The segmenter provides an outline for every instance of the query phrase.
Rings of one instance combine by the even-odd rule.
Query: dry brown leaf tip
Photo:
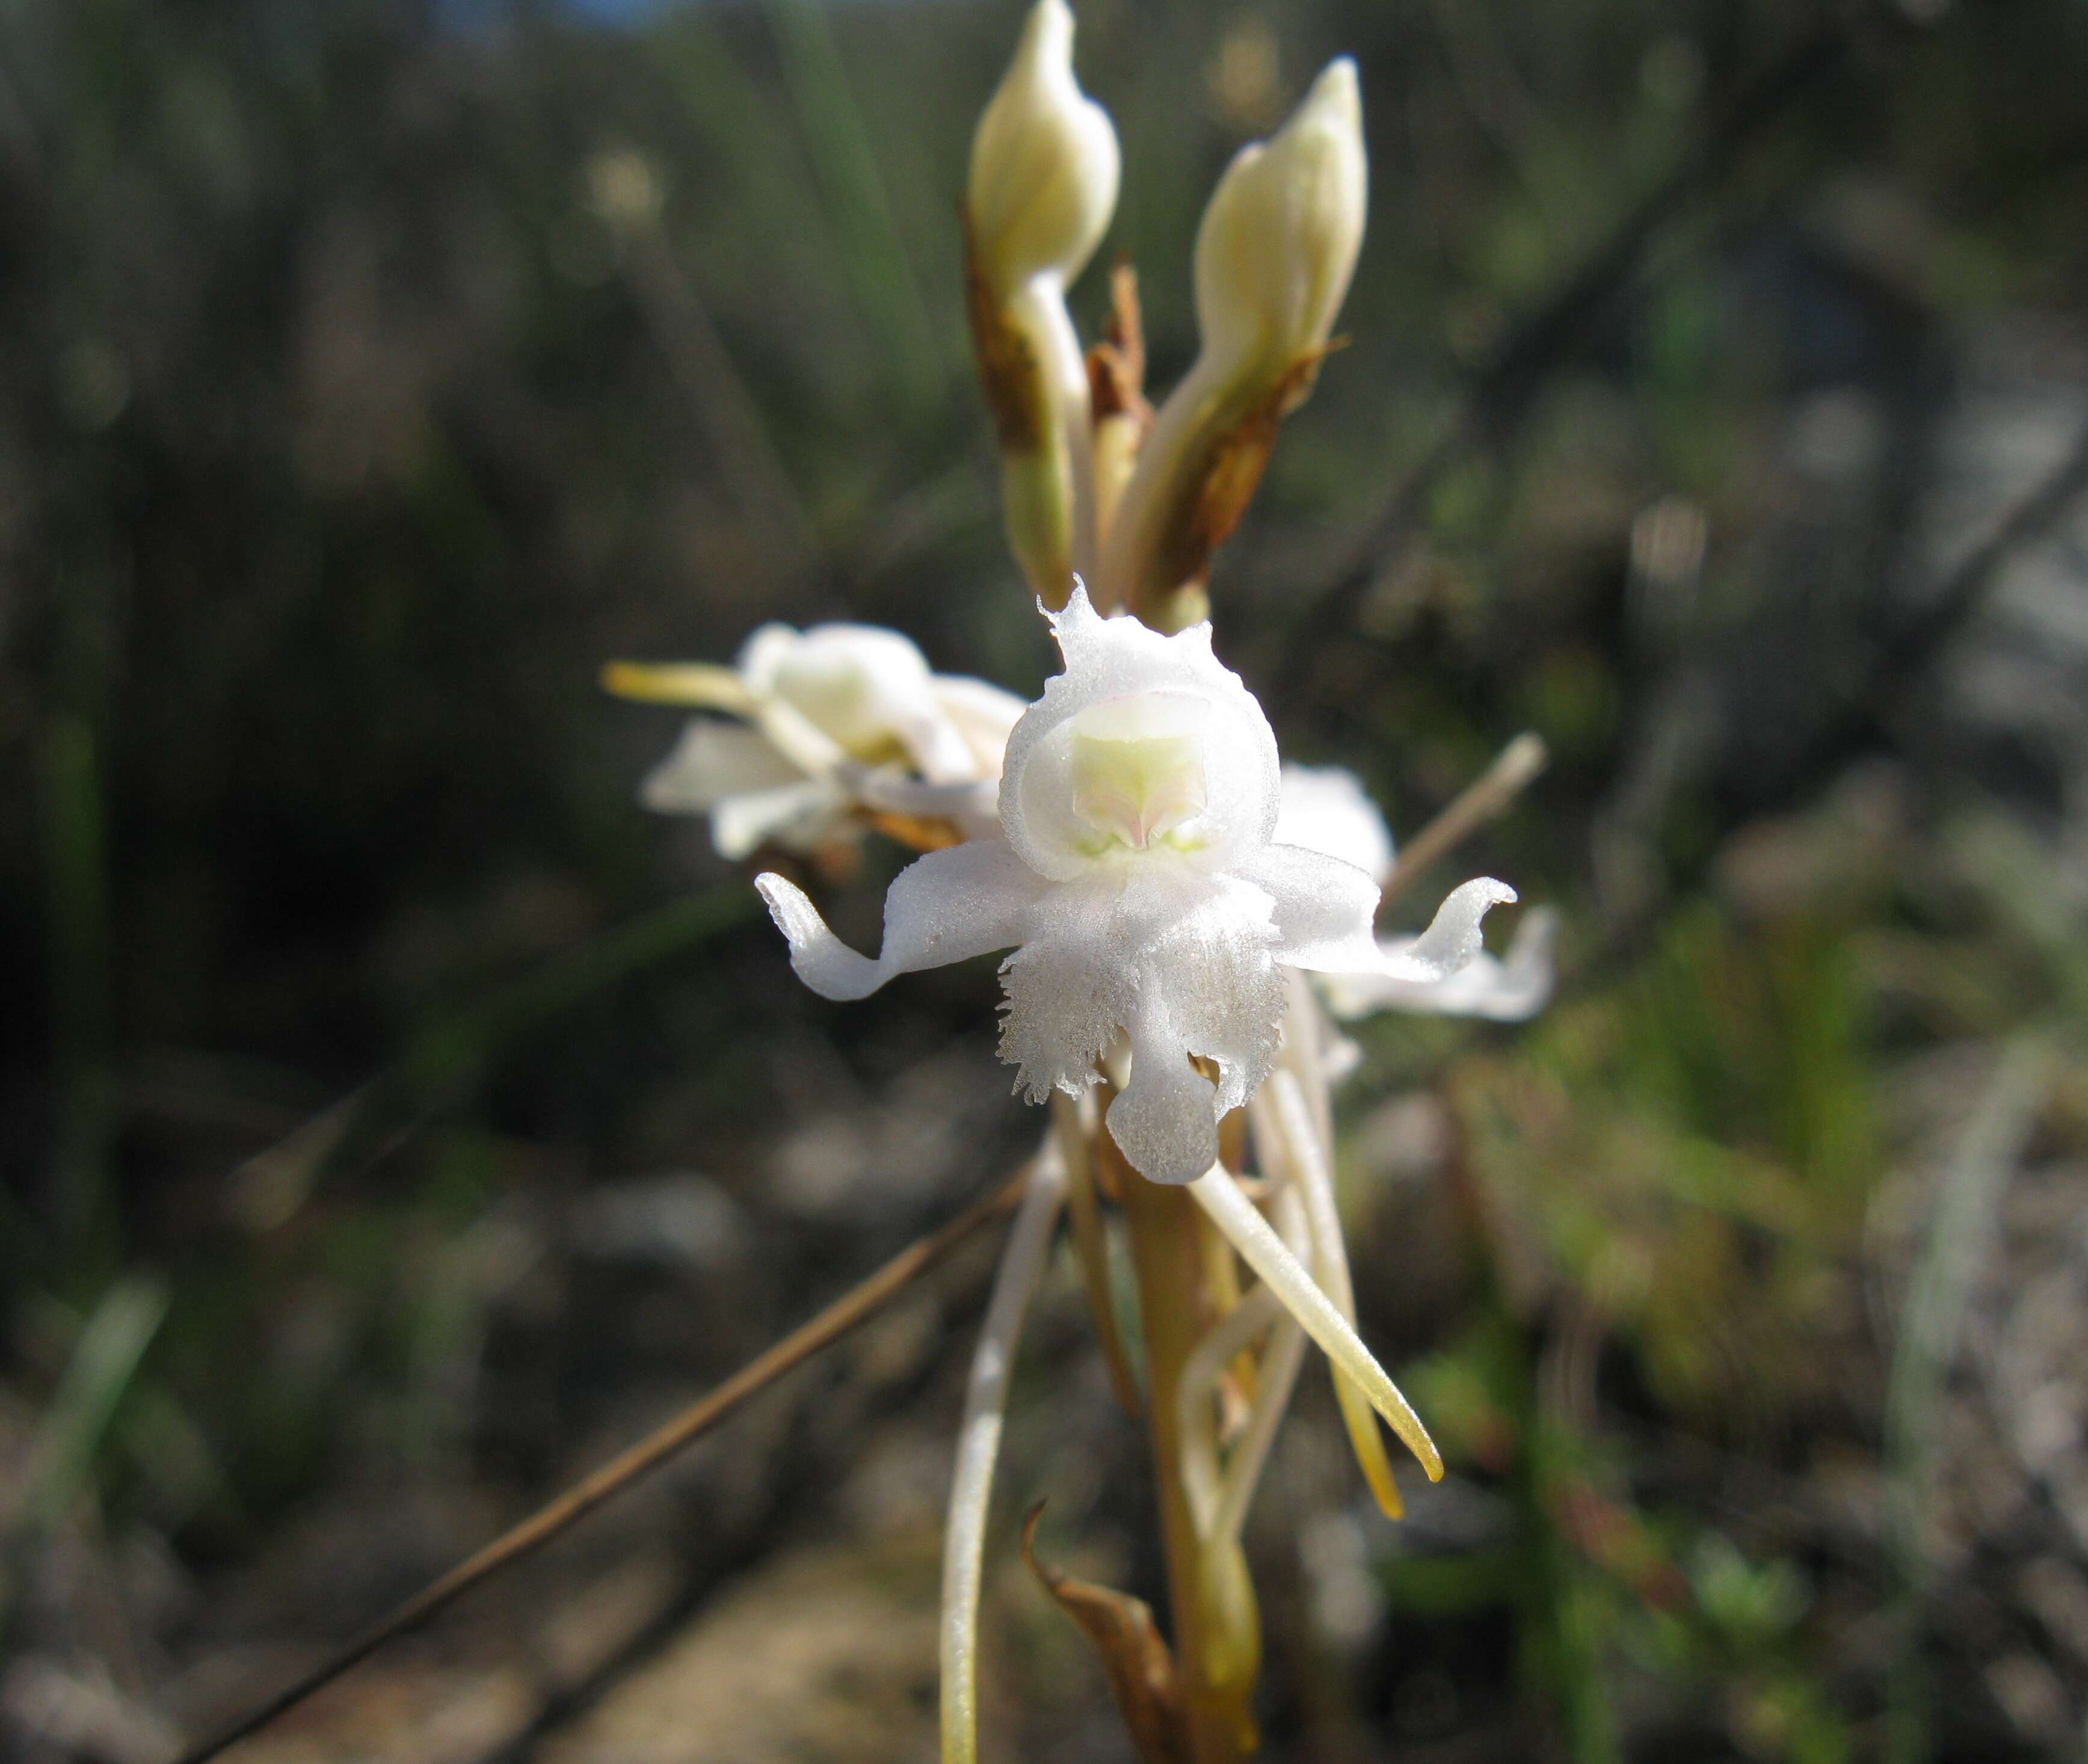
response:
[[[1031,1509],[1025,1520],[1020,1547],[1025,1561],[1046,1591],[1088,1636],[1101,1659],[1106,1679],[1143,1764],[1194,1764],[1175,1663],[1146,1603],[1133,1596],[1070,1577],[1040,1562],[1034,1551],[1034,1537],[1045,1507],[1042,1501]]]

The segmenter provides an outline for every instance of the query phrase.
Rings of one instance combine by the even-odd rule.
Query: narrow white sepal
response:
[[[1471,963],[1444,978],[1418,981],[1378,972],[1351,974],[1330,973],[1322,977],[1329,1005],[1337,1016],[1349,1020],[1387,1008],[1409,1013],[1467,1017],[1504,1022],[1522,1021],[1537,1014],[1549,1000],[1556,982],[1553,950],[1558,920],[1549,907],[1537,907],[1525,915],[1502,958],[1480,954]]]
[[[1418,1458],[1431,1480],[1440,1480],[1444,1471],[1441,1456],[1416,1412],[1295,1254],[1287,1248],[1222,1164],[1215,1164],[1187,1189],[1251,1268],[1269,1286],[1307,1334],[1363,1390],[1374,1406]]]

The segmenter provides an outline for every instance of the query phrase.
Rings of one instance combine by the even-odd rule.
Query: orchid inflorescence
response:
[[[1455,888],[1419,936],[1380,936],[1374,921],[1397,861],[1382,817],[1350,773],[1281,765],[1272,726],[1248,687],[1213,655],[1206,586],[1210,559],[1244,512],[1283,418],[1309,394],[1355,263],[1367,182],[1355,66],[1336,60],[1270,141],[1243,148],[1220,180],[1198,233],[1194,279],[1201,352],[1157,413],[1145,405],[1134,283],[1117,270],[1108,336],[1084,353],[1064,302],[1110,223],[1120,169],[1114,126],[1075,83],[1066,0],[1039,0],[975,136],[966,203],[970,323],[1000,448],[1010,544],[1059,644],[1063,666],[1033,704],[978,680],[939,675],[901,634],[850,624],[758,630],[732,666],[617,666],[609,683],[629,696],[702,711],[642,790],[650,807],[707,814],[721,854],[830,854],[875,829],[920,853],[890,885],[875,957],[843,944],[800,884],[773,869],[755,879],[802,980],[827,999],[858,1000],[904,974],[1003,950],[1001,1053],[1032,1102],[1053,1101],[1050,1126],[1007,1246],[969,1385],[946,1540],[943,1655],[944,1759],[975,1757],[977,1621],[986,1511],[1015,1344],[1063,1208],[1120,1392],[1149,1415],[1169,1561],[1175,1646],[1161,1668],[1110,1672],[1142,1751],[1209,1764],[1249,1751],[1259,1631],[1239,1538],[1308,1338],[1325,1351],[1358,1461],[1382,1507],[1400,1510],[1379,1417],[1436,1477],[1442,1462],[1419,1419],[1359,1338],[1333,1184],[1333,1087],[1354,1058],[1334,1021],[1385,1008],[1514,1020],[1539,1009],[1550,990],[1549,914],[1527,914],[1504,958],[1484,953],[1481,921],[1514,892],[1488,878]],[[1107,1278],[1104,1198],[1117,1203],[1139,1287],[1145,1385],[1135,1390]]]

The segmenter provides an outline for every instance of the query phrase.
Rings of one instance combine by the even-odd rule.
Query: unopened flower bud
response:
[[[1008,71],[983,114],[973,140],[966,209],[970,317],[982,379],[996,424],[1003,465],[1004,505],[1011,544],[1034,592],[1055,609],[1065,604],[1075,570],[1093,567],[1092,410],[1085,359],[1064,305],[1064,289],[1090,259],[1113,213],[1121,165],[1115,132],[1105,111],[1080,92],[1072,67],[1073,17],[1064,0],[1037,0]]]
[[[1039,0],[1027,19],[1015,58],[981,118],[973,140],[966,205],[978,267],[1000,293],[1047,272],[1070,282],[1090,259],[1111,217],[1118,191],[1121,158],[1115,130],[1105,110],[1080,92],[1072,68],[1074,19],[1064,0]]]
[[[1365,219],[1367,178],[1355,64],[1346,57],[1329,65],[1288,122],[1269,141],[1243,148],[1222,178],[1201,220],[1196,253],[1196,289],[1202,345],[1195,366],[1164,405],[1108,535],[1101,572],[1102,596],[1165,629],[1200,616],[1200,584],[1213,554],[1236,526],[1258,484],[1281,420],[1308,395],[1357,260]]]
[[[1196,291],[1204,352],[1228,378],[1249,377],[1273,389],[1301,362],[1322,353],[1356,264],[1366,216],[1367,170],[1356,71],[1354,62],[1345,57],[1329,65],[1293,116],[1269,143],[1248,145],[1234,157],[1210,200],[1200,228],[1196,251]]]

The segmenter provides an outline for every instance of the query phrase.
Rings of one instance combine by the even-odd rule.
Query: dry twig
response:
[[[233,1723],[215,1738],[184,1753],[174,1764],[205,1764],[328,1685],[389,1642],[427,1621],[475,1586],[543,1547],[590,1512],[679,1452],[775,1381],[852,1330],[985,1227],[1015,1206],[1029,1177],[1027,1164],[1008,1181],[951,1221],[913,1244],[854,1289],[780,1341],[694,1404],[378,1621],[322,1664]]]

